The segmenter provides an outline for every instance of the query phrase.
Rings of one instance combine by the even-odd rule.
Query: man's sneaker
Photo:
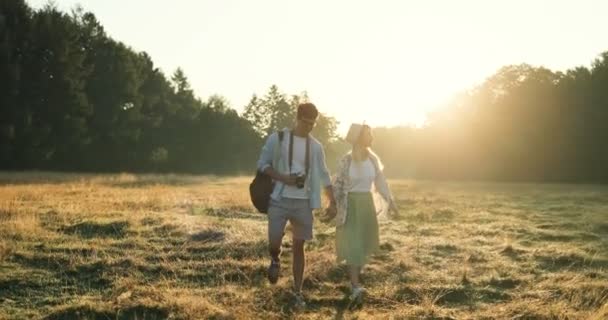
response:
[[[349,297],[352,302],[356,302],[358,303],[362,302],[363,299],[366,293],[366,292],[365,288],[361,287],[356,287],[352,290],[352,294]]]
[[[302,309],[306,308],[306,303],[303,294],[300,292],[296,293],[294,293],[294,305],[296,309]]]
[[[270,283],[272,284],[276,284],[279,278],[280,268],[280,261],[276,260],[272,260],[267,272],[267,276]]]

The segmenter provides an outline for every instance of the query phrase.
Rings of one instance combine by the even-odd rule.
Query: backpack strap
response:
[[[305,173],[308,175],[310,164],[310,137],[311,136],[307,135],[306,142],[305,162]]]
[[[294,130],[290,131],[289,150],[289,174],[293,173],[292,172],[293,151],[293,145],[294,135],[293,131]]]
[[[278,130],[280,131],[277,131],[278,137],[278,143],[276,143],[273,149],[273,167],[277,168],[278,164],[281,159],[281,145],[284,137],[284,133],[282,130]]]

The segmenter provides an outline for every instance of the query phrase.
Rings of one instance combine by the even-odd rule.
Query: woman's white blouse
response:
[[[361,162],[352,160],[349,170],[349,173],[351,184],[350,192],[371,192],[373,183],[376,177],[375,167],[369,158]]]

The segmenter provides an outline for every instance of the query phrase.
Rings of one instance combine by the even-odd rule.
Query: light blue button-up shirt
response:
[[[310,202],[310,207],[313,209],[321,208],[321,186],[326,187],[331,185],[330,175],[326,165],[324,149],[320,142],[310,135],[310,165],[309,172],[306,183]],[[258,170],[263,171],[270,166],[281,174],[288,174],[288,155],[285,155],[282,148],[280,147],[278,133],[275,132],[270,135],[263,147],[257,164]],[[275,180],[275,187],[270,197],[277,201],[281,200],[284,187],[284,183]],[[290,130],[283,129],[284,134],[282,139],[289,139]]]

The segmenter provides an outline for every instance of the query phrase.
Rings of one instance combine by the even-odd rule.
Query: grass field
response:
[[[0,319],[189,319],[206,318],[225,319],[272,318],[354,319],[608,319],[608,187],[579,185],[504,184],[409,181],[390,181],[401,208],[401,218],[381,222],[381,251],[364,270],[363,281],[370,293],[364,304],[355,308],[349,307],[346,297],[349,289],[345,268],[334,263],[334,228],[318,219],[315,223],[315,239],[307,244],[307,266],[304,286],[309,305],[306,310],[294,310],[291,295],[289,233],[284,242],[282,278],[276,286],[268,285],[265,276],[267,261],[265,216],[255,213],[249,203],[247,189],[249,178],[227,178],[167,175],[81,175],[46,173],[0,173]]]

